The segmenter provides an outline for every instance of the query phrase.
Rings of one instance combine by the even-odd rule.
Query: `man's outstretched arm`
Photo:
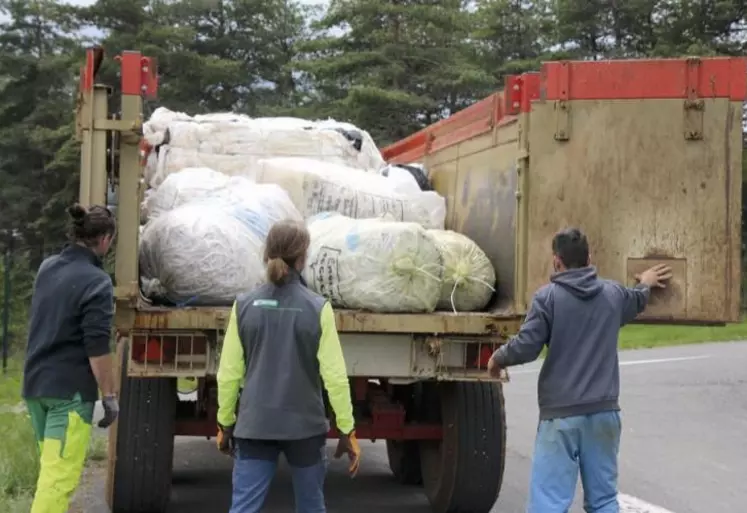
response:
[[[518,334],[507,343],[496,350],[491,358],[493,364],[501,368],[528,363],[537,359],[543,348],[549,341],[552,319],[552,310],[548,303],[547,290],[541,290],[535,295],[530,308]]]

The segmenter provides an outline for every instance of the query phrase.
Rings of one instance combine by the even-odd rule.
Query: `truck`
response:
[[[668,288],[653,293],[649,307],[637,322],[720,324],[739,321],[741,270],[742,104],[747,96],[747,60],[743,58],[690,58],[665,60],[563,61],[544,63],[539,71],[506,77],[504,89],[381,150],[388,163],[423,163],[436,190],[447,199],[447,228],[467,235],[485,251],[497,271],[497,293],[486,312],[394,314],[339,310],[334,311],[348,369],[358,438],[385,441],[391,472],[400,483],[422,487],[434,513],[488,513],[497,501],[506,464],[507,432],[503,388],[509,379],[489,379],[485,368],[492,352],[518,331],[533,294],[551,275],[551,242],[554,232],[571,225],[582,229],[591,240],[593,261],[601,275],[632,286],[639,271],[658,263],[670,264],[674,275]],[[96,73],[104,57],[102,48],[91,48],[82,67],[77,121],[81,147],[80,201],[84,204],[104,203],[108,185],[116,189],[118,227],[115,260],[115,334],[121,414],[110,433],[107,497],[113,513],[166,512],[170,497],[175,436],[212,437],[216,436],[216,368],[230,307],[159,307],[146,300],[139,287],[138,256],[143,159],[150,150],[142,144],[143,100],[157,94],[158,78],[155,61],[132,50],[121,54],[120,110],[109,112],[110,87],[95,83]],[[178,394],[177,379],[197,380],[196,400],[186,401]]]

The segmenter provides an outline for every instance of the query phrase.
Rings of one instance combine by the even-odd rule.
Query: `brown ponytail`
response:
[[[289,266],[281,258],[273,258],[268,261],[267,266],[267,279],[271,282],[277,285],[283,282],[287,276],[290,270]]]
[[[291,270],[297,266],[298,262],[305,260],[310,241],[310,237],[308,231],[303,223],[287,220],[274,224],[270,230],[265,244],[264,261],[267,266],[267,279],[275,285],[282,285],[285,281]]]

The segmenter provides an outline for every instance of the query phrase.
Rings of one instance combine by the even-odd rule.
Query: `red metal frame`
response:
[[[140,95],[150,99],[156,98],[158,87],[157,67],[155,58],[146,57],[136,51],[126,51],[120,56],[116,56],[115,60],[121,64],[121,84],[122,94],[129,95]],[[79,87],[82,92],[89,92],[92,88],[104,57],[104,49],[100,47],[93,47],[86,50],[86,63],[80,70],[80,82]]]
[[[86,62],[80,69],[80,81],[79,85],[81,92],[89,92],[92,90],[96,76],[103,60],[104,54],[103,48],[99,47],[93,47],[86,50]]]
[[[541,71],[506,77],[504,90],[495,93],[446,119],[442,120],[382,149],[383,159],[393,163],[410,163],[421,159],[431,152],[451,146],[486,132],[499,125],[512,121],[517,114],[530,112],[533,101],[541,99],[548,101],[565,100],[646,99],[728,98],[734,101],[747,101],[747,58],[739,57],[719,58],[598,61],[564,61],[543,63]]]
[[[541,70],[544,98],[548,100],[655,99],[684,99],[688,97],[690,84],[693,88],[692,93],[701,98],[728,98],[735,101],[744,101],[747,97],[747,59],[740,57],[718,57],[714,58],[623,60],[607,61],[565,61],[544,63]]]
[[[121,65],[121,86],[122,94],[127,95],[141,95],[147,98],[153,98],[156,96],[158,87],[158,79],[156,69],[156,58],[146,57],[139,52],[131,51],[125,51],[118,59]]]

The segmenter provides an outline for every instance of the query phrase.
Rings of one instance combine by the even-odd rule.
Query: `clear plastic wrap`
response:
[[[200,201],[212,196],[225,189],[231,177],[205,167],[187,168],[171,175],[156,189],[150,189],[146,191],[143,207],[143,211],[150,220],[154,219],[163,213],[190,202]]]
[[[309,222],[311,244],[304,274],[308,286],[331,301],[336,307],[382,312],[431,312],[436,308],[441,292],[441,255],[431,236],[418,224],[393,221],[383,218],[358,220],[332,213],[318,215]]]
[[[312,121],[289,117],[269,118],[256,118],[228,113],[206,115],[191,117],[159,108],[144,125],[143,130],[146,141],[157,149],[157,158],[149,162],[146,171],[147,182],[153,187],[158,186],[169,174],[187,167],[210,167],[225,174],[251,176],[252,166],[261,158],[289,156],[308,157],[344,164],[356,169],[367,171],[378,171],[384,164],[381,154],[369,134],[353,125],[332,120]]]
[[[154,219],[166,212],[185,204],[199,202],[203,204],[231,208],[234,215],[246,223],[263,241],[273,223],[286,219],[302,221],[303,218],[292,202],[286,191],[276,184],[259,184],[242,177],[230,177],[207,168],[192,168],[171,175],[156,189],[150,190],[146,197],[144,209],[149,219]]]
[[[140,265],[143,293],[149,297],[163,299],[178,305],[219,305],[230,304],[238,294],[256,287],[264,281],[264,266],[262,261],[263,241],[228,209],[215,205],[194,203],[184,205],[164,213],[146,225],[141,234],[140,253]]]
[[[418,163],[411,164],[390,164],[386,165],[379,170],[379,174],[386,176],[396,181],[400,184],[405,187],[411,188],[411,184],[414,183],[418,190],[425,191],[432,191],[433,189],[427,171],[423,165]]]
[[[322,212],[332,211],[355,219],[375,218],[387,213],[399,221],[417,223],[427,228],[443,229],[446,215],[446,203],[444,198],[432,191],[413,191],[407,194],[397,191],[397,182],[376,173],[359,173],[349,167],[313,159],[291,158],[274,158],[259,161],[255,178],[259,183],[276,183],[285,189],[303,216],[307,218]]]
[[[493,266],[487,256],[474,241],[463,235],[449,230],[427,230],[440,252],[443,265],[443,280],[438,309],[447,309],[455,312],[464,311],[478,311],[484,309],[495,290],[496,273]]]

